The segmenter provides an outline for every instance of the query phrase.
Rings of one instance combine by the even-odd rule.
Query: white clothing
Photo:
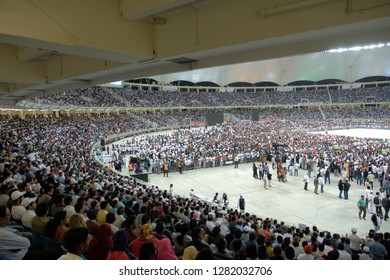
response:
[[[313,255],[304,253],[305,254],[302,254],[298,255],[297,260],[314,260],[314,256]]]
[[[122,223],[126,220],[123,215],[119,215],[115,214],[115,218],[116,218],[115,222],[113,224],[115,227],[120,228],[121,228]]]
[[[66,217],[70,218],[73,214],[76,214],[75,210],[73,206],[68,205],[66,206],[65,206],[63,210],[67,212],[67,213]]]
[[[352,260],[351,256],[347,251],[343,250],[339,250],[338,253],[339,251],[339,256],[338,260]]]
[[[64,256],[63,254],[60,258],[57,259],[60,260],[85,260],[79,256],[68,252],[68,254],[67,252]]]
[[[0,227],[0,254],[4,255],[11,260],[20,260],[24,257],[28,250],[30,246],[30,242],[28,238],[16,234],[17,230],[9,227]]]
[[[13,219],[21,221],[23,215],[26,211],[26,208],[20,205],[18,206],[13,206],[11,209],[11,214]]]
[[[36,215],[35,211],[31,210],[27,210],[23,215],[21,220],[24,226],[30,228],[32,228],[31,222],[34,216],[36,216]]]
[[[115,226],[113,224],[109,224],[111,228],[112,233],[115,234],[119,229]]]

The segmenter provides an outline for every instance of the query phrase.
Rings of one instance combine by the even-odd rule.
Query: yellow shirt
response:
[[[106,216],[108,213],[108,211],[102,209],[100,210],[99,211],[97,217],[97,222],[100,224],[105,224],[106,222]]]

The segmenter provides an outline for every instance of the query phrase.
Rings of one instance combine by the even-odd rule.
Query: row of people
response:
[[[58,93],[54,93],[47,95],[33,98],[31,102],[40,104],[84,106],[89,107],[174,107],[182,106],[187,107],[237,106],[260,105],[293,105],[309,103],[334,103],[332,104],[347,103],[389,102],[389,87],[362,88],[354,89],[330,89],[329,91],[324,89],[314,90],[302,90],[294,92],[290,91],[242,92],[191,92],[169,91],[151,91],[133,90],[128,88],[120,89],[97,87],[92,87],[84,88]]]

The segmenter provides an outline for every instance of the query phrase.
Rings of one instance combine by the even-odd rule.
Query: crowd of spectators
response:
[[[390,87],[384,87],[367,88],[349,89],[330,89],[329,91],[325,89],[311,90],[287,91],[245,92],[190,92],[168,91],[151,91],[137,90],[126,88],[120,89],[116,88],[94,87],[83,88],[59,93],[54,93],[43,96],[33,98],[31,102],[40,104],[95,107],[190,107],[236,106],[255,106],[278,105],[293,105],[309,103],[329,104],[350,103],[367,103],[390,102]]]
[[[72,115],[58,117],[27,117],[23,119],[1,116],[0,121],[0,175],[1,188],[0,203],[0,257],[11,259],[61,258],[66,259],[252,259],[341,259],[350,257],[356,259],[367,257],[375,259],[389,258],[390,234],[370,232],[360,238],[361,242],[354,248],[350,238],[313,227],[304,229],[295,228],[271,217],[260,217],[252,213],[242,213],[229,207],[201,202],[192,197],[180,196],[160,188],[114,172],[109,166],[99,166],[91,152],[92,146],[100,137],[151,128],[153,123],[166,126],[176,124],[181,117],[188,123],[187,114],[167,113],[143,113],[135,118],[130,114]],[[274,109],[271,121],[257,122],[229,123],[195,130],[181,128],[172,133],[146,137],[137,144],[151,160],[164,162],[173,160],[185,163],[191,161],[205,167],[204,163],[209,157],[223,164],[224,160],[239,154],[258,158],[263,153],[274,153],[273,142],[286,143],[290,150],[279,148],[277,162],[288,154],[304,157],[309,156],[318,164],[323,161],[337,159],[341,163],[349,161],[369,166],[389,166],[389,157],[384,151],[389,148],[389,143],[327,135],[321,136],[305,133],[308,130],[357,125],[388,126],[389,120],[385,110],[380,112],[388,118],[379,120],[373,117],[368,120],[341,120],[331,119],[312,122],[312,110],[287,109],[278,115],[280,109]],[[200,117],[199,112],[186,112],[195,119]],[[342,144],[354,147],[353,151],[341,149]],[[388,251],[377,249],[382,245]],[[27,234],[21,236],[20,230]]]
[[[111,88],[103,87],[86,87],[82,88],[49,94],[43,97],[39,97],[33,98],[33,102],[40,104],[67,106],[94,107],[126,107],[127,105],[126,101],[122,100],[120,95]]]
[[[364,120],[323,120],[317,119],[312,123],[312,114],[305,115],[301,113],[299,119],[290,118],[286,119],[282,118],[278,119],[279,115],[275,111],[267,121],[224,124],[197,130],[181,129],[169,134],[147,136],[134,144],[142,155],[150,160],[152,172],[158,172],[165,162],[169,162],[169,167],[175,170],[178,162],[182,162],[187,169],[194,169],[224,165],[228,161],[232,161],[235,155],[239,155],[242,162],[250,162],[259,160],[262,154],[274,154],[274,143],[281,143],[287,146],[290,154],[298,153],[301,157],[313,150],[321,150],[322,156],[330,160],[338,159],[344,161],[350,160],[354,162],[359,158],[362,164],[369,164],[365,160],[361,160],[362,153],[370,147],[372,139],[361,139],[357,137],[336,136],[331,134],[319,136],[314,134],[308,134],[307,131],[325,131],[331,128],[353,127],[384,128],[388,125],[389,117],[380,121],[372,119],[368,122]],[[341,144],[353,147],[356,154],[348,154],[348,157],[339,150],[334,148],[335,144]],[[370,164],[381,165],[383,157],[375,157]],[[387,142],[381,149],[389,149]],[[352,145],[359,142],[359,146]],[[284,117],[284,113],[279,116]]]

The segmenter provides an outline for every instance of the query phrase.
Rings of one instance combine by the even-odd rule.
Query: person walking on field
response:
[[[314,185],[314,193],[317,194],[318,194],[318,190],[319,180],[318,179],[319,175],[317,175],[314,179],[314,183],[313,181]]]
[[[268,177],[266,173],[265,172],[263,178],[264,188],[268,190]]]
[[[168,163],[164,163],[163,168],[163,177],[166,177],[164,176],[168,177],[168,170],[169,168]]]
[[[304,190],[308,190],[309,176],[307,172],[304,176],[303,183],[304,181]]]
[[[238,168],[239,160],[239,158],[237,154],[234,158],[234,168]]]
[[[245,207],[246,205],[245,200],[241,194],[240,197],[238,201],[238,209],[239,209],[241,214],[244,214],[245,212]]]
[[[182,165],[181,161],[178,161],[178,165],[179,173],[182,174],[183,174],[182,171]]]
[[[269,172],[265,173],[267,174],[268,182],[268,187],[271,187],[272,174]]]
[[[325,192],[324,191],[324,186],[325,182],[323,177],[320,175],[318,177],[318,183],[320,187],[321,193]]]
[[[359,211],[359,219],[362,219],[363,218],[365,221],[366,213],[366,201],[363,194],[362,196],[361,194],[361,197],[358,202],[357,204]],[[363,213],[363,217],[362,218],[361,216],[362,212]]]
[[[253,177],[257,179],[258,179],[257,167],[256,162],[253,162],[253,167],[252,165],[253,173]]]

